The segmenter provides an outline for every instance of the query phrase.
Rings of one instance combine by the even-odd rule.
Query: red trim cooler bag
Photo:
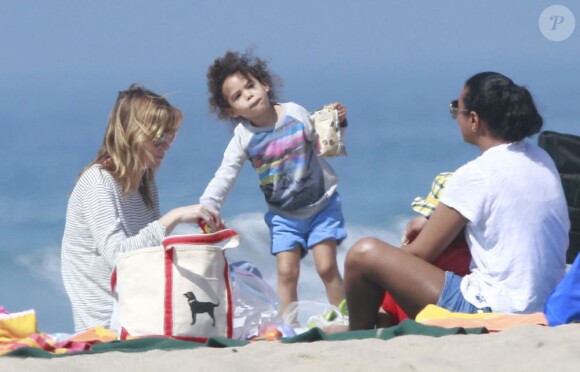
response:
[[[165,336],[202,342],[211,337],[219,336],[231,338],[233,331],[233,317],[232,296],[228,264],[224,250],[239,246],[239,237],[235,231],[226,229],[212,234],[186,235],[177,235],[166,237],[162,246],[139,249],[121,255],[111,279],[113,292],[117,302],[117,322],[120,328],[120,339],[126,339],[133,336]]]

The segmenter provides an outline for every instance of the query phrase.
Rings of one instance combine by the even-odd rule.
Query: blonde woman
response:
[[[182,113],[163,97],[150,91],[139,85],[133,84],[126,90],[120,92],[110,116],[103,143],[95,159],[82,171],[69,198],[61,255],[62,275],[65,287],[71,302],[76,333],[95,326],[109,327],[113,309],[113,299],[110,287],[110,276],[119,255],[124,252],[157,245],[180,223],[195,223],[201,219],[215,229],[217,213],[201,205],[191,205],[173,209],[161,217],[155,175],[182,122]]]

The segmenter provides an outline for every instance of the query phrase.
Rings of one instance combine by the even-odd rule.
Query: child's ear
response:
[[[233,118],[237,118],[239,116],[235,111],[233,108],[230,107],[226,109],[227,112],[229,116]]]

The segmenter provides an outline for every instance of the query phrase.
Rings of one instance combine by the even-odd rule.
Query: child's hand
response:
[[[206,233],[213,233],[223,229],[225,226],[220,216],[219,212],[209,207],[203,206],[208,213],[203,216],[198,220],[198,224],[202,230]]]
[[[332,109],[336,109],[338,112],[339,118],[339,122],[343,123],[342,122],[346,119],[347,112],[346,111],[346,107],[340,103],[336,102],[328,104],[327,103],[326,107]]]

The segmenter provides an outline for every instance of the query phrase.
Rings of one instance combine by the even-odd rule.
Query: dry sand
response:
[[[523,325],[498,333],[482,335],[456,335],[437,338],[426,336],[402,336],[386,341],[375,339],[286,344],[263,341],[253,343],[243,347],[219,349],[215,348],[200,348],[189,350],[166,351],[160,350],[132,353],[108,352],[100,354],[72,356],[48,359],[0,357],[0,371],[79,371],[83,372],[102,371],[162,371],[166,372],[195,371],[383,371],[540,371],[580,371],[580,325],[567,325],[553,328],[533,325]]]

